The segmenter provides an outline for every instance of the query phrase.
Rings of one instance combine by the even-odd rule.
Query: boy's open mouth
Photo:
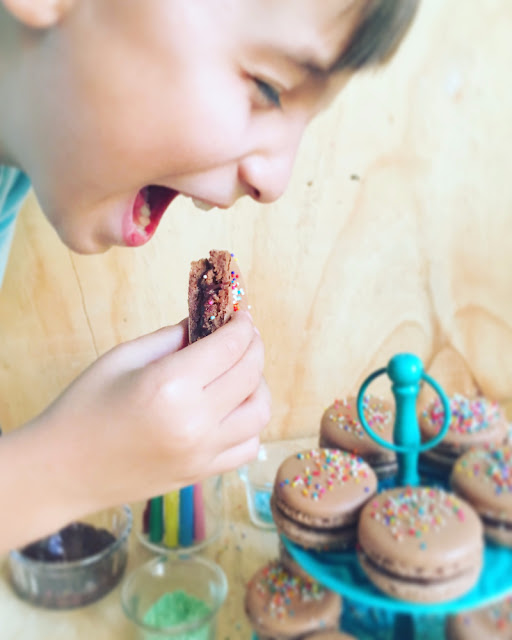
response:
[[[139,246],[145,244],[153,235],[165,211],[174,199],[180,192],[166,187],[154,185],[150,185],[144,187],[138,192],[133,205],[132,211],[125,217],[124,232],[124,240],[128,246]]]

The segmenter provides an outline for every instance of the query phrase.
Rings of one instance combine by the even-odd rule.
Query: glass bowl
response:
[[[53,609],[65,609],[79,607],[93,602],[104,596],[118,584],[126,568],[128,539],[132,526],[132,512],[129,506],[121,505],[81,518],[78,522],[108,530],[116,539],[102,551],[79,560],[55,562],[36,560],[26,556],[19,550],[14,550],[9,553],[8,559],[9,579],[14,590],[21,598],[35,605]]]
[[[202,550],[219,536],[222,528],[223,518],[223,480],[221,475],[215,475],[193,486],[185,488],[162,497],[160,504],[162,511],[162,536],[156,541],[151,539],[148,523],[150,506],[146,505],[137,531],[140,542],[152,552],[169,555],[196,552]],[[191,518],[188,522],[189,535],[185,535],[186,540],[178,533],[184,521],[180,509],[182,499],[190,500],[189,514]],[[169,522],[175,529],[175,536],[166,536],[166,527]],[[172,501],[172,495],[177,496],[177,501]],[[195,526],[200,521],[201,527]],[[170,513],[174,507],[174,514]]]
[[[288,457],[304,449],[318,447],[318,437],[307,437],[305,438],[275,441],[264,443],[260,445],[257,458],[248,464],[244,465],[238,469],[238,473],[245,486],[249,515],[253,524],[262,529],[275,530],[275,526],[271,512],[270,503],[275,477],[280,464]]]
[[[161,556],[144,564],[130,574],[123,583],[121,591],[121,602],[124,613],[135,626],[138,640],[214,640],[216,631],[218,613],[226,598],[228,589],[227,579],[220,566],[196,554],[187,556]]]

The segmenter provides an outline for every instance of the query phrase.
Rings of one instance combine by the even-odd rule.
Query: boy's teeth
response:
[[[198,199],[192,198],[192,201],[194,205],[201,210],[208,211],[215,207],[214,206]]]
[[[140,211],[140,213],[141,217],[149,219],[151,215],[151,211],[149,206],[146,202],[141,206]]]

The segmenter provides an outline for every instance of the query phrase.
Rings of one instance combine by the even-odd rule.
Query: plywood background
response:
[[[3,290],[0,296],[0,423],[9,430],[38,412],[89,363],[112,345],[185,317],[188,264],[214,248],[228,248],[236,252],[250,292],[254,316],[266,343],[266,376],[274,397],[274,414],[265,438],[315,434],[323,408],[337,396],[356,390],[363,378],[399,350],[415,351],[449,390],[475,387],[507,403],[512,397],[512,94],[510,83],[512,4],[494,0],[425,0],[414,28],[397,58],[387,70],[355,79],[328,112],[315,122],[305,137],[290,188],[279,203],[262,207],[244,200],[228,213],[196,211],[187,201],[175,202],[167,214],[151,245],[135,250],[112,250],[104,256],[77,257],[62,246],[30,197],[22,213]]]

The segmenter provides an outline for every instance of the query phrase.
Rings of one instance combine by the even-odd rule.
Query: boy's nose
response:
[[[260,203],[270,203],[276,201],[284,192],[290,179],[300,139],[300,135],[279,151],[269,152],[254,152],[241,159],[238,166],[238,177],[246,193]]]

